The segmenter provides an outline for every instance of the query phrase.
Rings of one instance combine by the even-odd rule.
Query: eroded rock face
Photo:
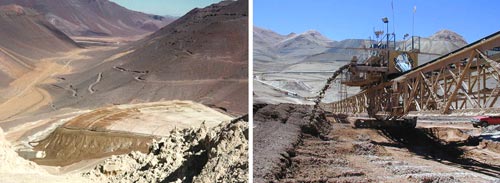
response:
[[[199,128],[193,128],[181,130],[173,130],[169,135],[158,140],[155,140],[148,154],[144,154],[139,152],[133,152],[126,155],[113,156],[83,175],[97,181],[146,182],[247,182],[248,176],[248,126],[247,122],[240,121],[235,123],[228,122],[224,122],[214,128],[208,129],[203,125]]]

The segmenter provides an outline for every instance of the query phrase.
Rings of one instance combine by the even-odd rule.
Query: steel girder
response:
[[[500,31],[494,34],[414,69],[396,78],[369,88],[343,100],[331,103],[332,112],[345,114],[368,113],[371,117],[379,116],[383,116],[387,119],[392,118],[398,118],[406,115],[412,111],[438,111],[443,114],[447,114],[464,109],[479,109],[500,108],[499,96],[500,92],[500,53],[495,51],[490,51],[491,49],[500,47]]]

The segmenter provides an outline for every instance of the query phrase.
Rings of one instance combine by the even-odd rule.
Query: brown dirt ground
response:
[[[282,104],[278,105],[255,106],[254,151],[254,182],[420,182],[489,182],[498,180],[500,173],[500,165],[499,154],[494,151],[496,145],[484,146],[484,141],[472,135],[471,129],[466,129],[439,127],[408,129],[352,129],[349,124],[341,123],[332,123],[329,131],[320,135],[301,130],[300,123],[288,123],[299,120],[304,124],[303,119],[307,114],[307,107],[301,105]]]

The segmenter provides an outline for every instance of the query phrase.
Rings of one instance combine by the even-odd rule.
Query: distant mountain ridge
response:
[[[42,14],[52,24],[70,36],[130,36],[143,34],[155,31],[173,21],[174,17],[164,17],[156,15],[152,15],[129,10],[115,3],[108,0],[19,0],[1,0],[0,5],[16,4],[24,7],[31,8]]]
[[[302,62],[308,62],[343,61],[349,60],[354,56],[359,56],[367,53],[363,50],[349,49],[344,48],[361,48],[370,45],[370,40],[364,39],[348,39],[339,41],[331,40],[323,35],[319,32],[314,30],[310,30],[300,34],[291,33],[287,36],[262,28],[254,27],[254,67],[258,70],[272,70],[279,69],[281,64],[285,67],[291,64]],[[449,30],[441,30],[426,38],[420,38],[420,51],[425,53],[440,54],[445,54],[468,44],[459,34]],[[424,63],[432,59],[437,57],[437,55],[430,55],[420,54],[420,64]],[[405,43],[401,41],[397,42],[399,49],[404,49],[402,45],[412,45],[410,40]]]
[[[287,35],[281,35],[270,30],[254,27],[254,56],[256,60],[268,62],[278,60],[278,58],[286,60],[294,61],[303,59],[307,56],[325,51],[330,46],[335,42],[327,38],[317,31],[313,30],[310,30],[300,34],[291,33]]]

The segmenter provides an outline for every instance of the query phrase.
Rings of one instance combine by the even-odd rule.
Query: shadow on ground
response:
[[[461,168],[476,172],[495,177],[500,177],[500,166],[484,163],[465,156],[466,150],[460,147],[469,146],[478,146],[481,140],[476,137],[470,137],[463,141],[449,143],[440,139],[434,135],[433,129],[421,129],[417,128],[413,129],[390,128],[388,129],[380,129],[379,133],[394,141],[396,143],[383,143],[373,142],[373,143],[384,146],[401,147],[405,147],[411,152],[426,159],[428,159],[442,163],[447,165]]]

